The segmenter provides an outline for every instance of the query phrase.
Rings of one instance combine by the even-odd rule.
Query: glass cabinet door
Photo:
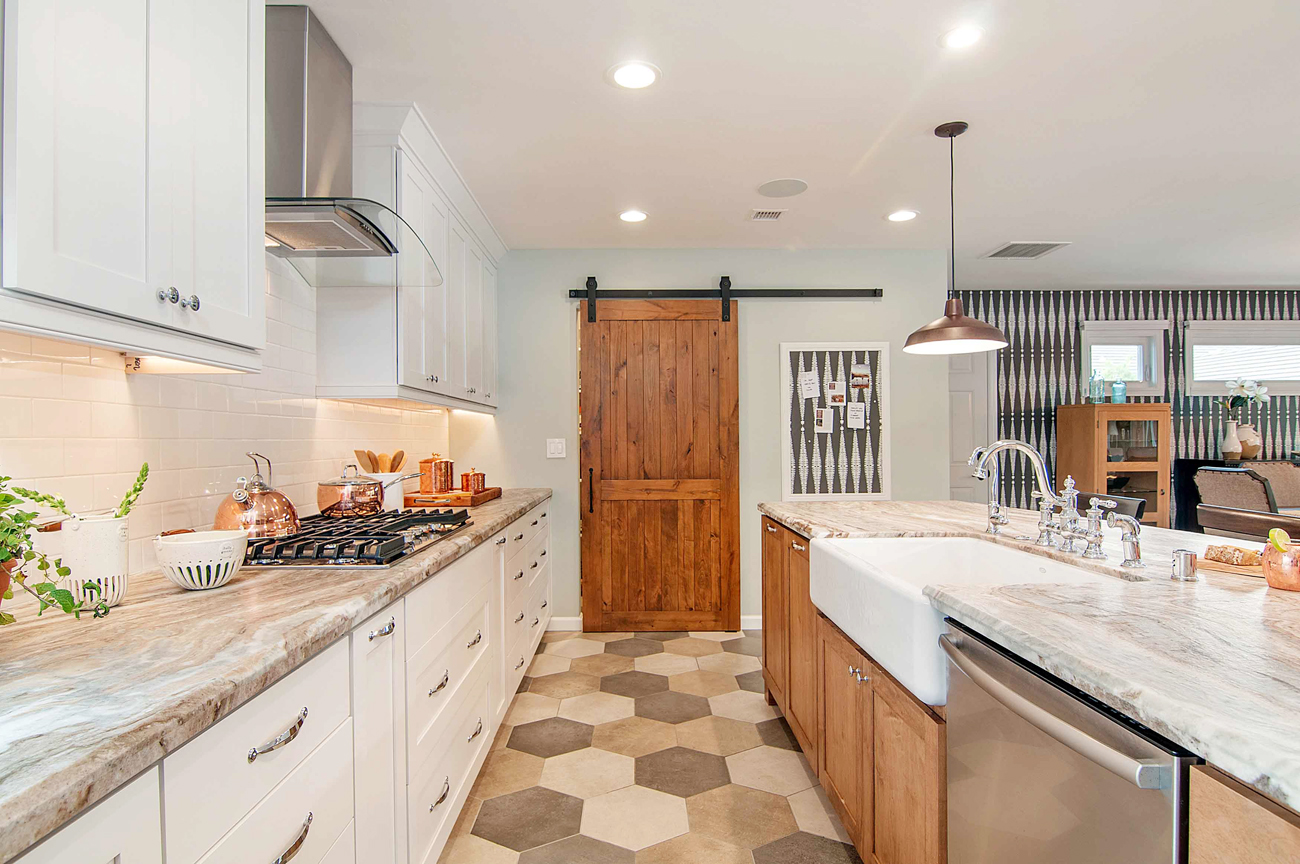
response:
[[[1107,420],[1106,457],[1108,462],[1156,462],[1158,458],[1159,422],[1154,420]]]

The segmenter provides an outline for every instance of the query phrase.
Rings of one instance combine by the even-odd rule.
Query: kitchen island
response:
[[[408,559],[384,569],[292,567],[243,569],[229,585],[209,591],[185,592],[156,572],[132,576],[127,600],[101,621],[46,613],[37,619],[35,605],[13,604],[20,623],[0,630],[0,862],[9,860],[197,736],[348,635],[363,623],[495,537],[505,550],[505,529],[550,499],[551,489],[507,489],[501,498],[471,510],[472,524]]]
[[[803,537],[976,537],[1115,577],[1095,584],[1039,584],[945,587],[939,578],[925,590],[935,608],[1016,655],[1167,738],[1278,803],[1300,809],[1300,742],[1294,732],[1294,718],[1300,707],[1300,594],[1271,590],[1262,579],[1201,570],[1199,582],[1182,583],[1169,580],[1173,550],[1186,548],[1201,554],[1208,544],[1225,541],[1203,535],[1145,527],[1141,537],[1145,568],[1135,571],[1118,566],[1122,556],[1118,530],[1105,531],[1106,561],[1085,560],[1074,554],[1033,546],[1037,514],[1012,510],[1010,523],[997,538],[985,534],[986,507],[963,502],[760,503],[760,512]]]

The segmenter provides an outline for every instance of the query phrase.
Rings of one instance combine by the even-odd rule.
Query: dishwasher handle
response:
[[[939,639],[942,649],[954,665],[987,694],[1005,707],[1061,744],[1131,783],[1140,789],[1160,790],[1172,787],[1174,766],[1150,760],[1139,760],[1126,755],[1099,741],[1003,684],[962,651],[960,645],[947,635],[941,635]]]

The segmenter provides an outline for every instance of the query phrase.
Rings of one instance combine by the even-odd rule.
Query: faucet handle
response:
[[[1089,512],[1096,511],[1099,516],[1103,510],[1110,510],[1117,507],[1117,502],[1111,500],[1103,499],[1096,497],[1091,497],[1089,503]]]

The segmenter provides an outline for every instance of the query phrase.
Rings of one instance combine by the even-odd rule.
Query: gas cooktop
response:
[[[471,524],[467,509],[389,511],[366,517],[334,518],[317,515],[303,519],[299,533],[279,538],[253,538],[248,541],[245,559],[246,566],[386,567],[415,553]]]

